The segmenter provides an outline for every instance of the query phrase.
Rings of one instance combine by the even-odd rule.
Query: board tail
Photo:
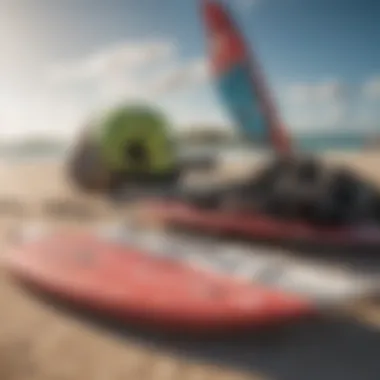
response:
[[[279,117],[276,109],[260,71],[259,64],[250,53],[246,42],[230,12],[226,6],[214,0],[202,0],[202,11],[208,44],[208,52],[212,73],[216,81],[218,91],[231,116],[239,129],[245,135],[256,145],[260,147],[273,147],[278,154],[290,153],[291,148],[290,139]]]

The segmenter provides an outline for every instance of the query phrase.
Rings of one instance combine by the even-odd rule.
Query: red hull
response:
[[[202,270],[171,260],[151,256],[133,248],[109,243],[89,234],[76,234],[68,232],[60,232],[33,243],[24,244],[14,248],[6,257],[5,264],[11,273],[25,282],[36,286],[44,291],[88,309],[95,310],[126,321],[135,320],[163,328],[211,331],[277,323],[314,313],[314,309],[310,302],[298,296],[284,292],[267,289],[259,285]]]
[[[277,219],[264,215],[246,215],[206,210],[201,210],[197,208],[179,203],[169,202],[148,204],[147,209],[157,220],[173,225],[189,227],[204,231],[214,232],[237,235],[243,237],[260,240],[260,239],[278,241],[301,242],[313,244],[330,244],[340,246],[359,246],[380,247],[380,228],[367,227],[323,228],[316,228],[310,225],[303,223]]]

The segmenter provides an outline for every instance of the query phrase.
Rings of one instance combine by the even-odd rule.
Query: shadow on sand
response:
[[[63,313],[122,338],[182,357],[194,359],[235,369],[262,374],[272,379],[289,380],[378,380],[380,371],[380,332],[375,329],[348,318],[337,317],[303,320],[286,326],[269,329],[253,330],[235,334],[226,334],[210,337],[189,335],[185,333],[170,334],[154,330],[149,330],[135,324],[117,321],[78,308],[41,293],[37,290],[23,287],[28,293],[37,296],[40,301],[57,311]]]

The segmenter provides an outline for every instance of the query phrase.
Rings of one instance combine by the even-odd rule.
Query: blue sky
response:
[[[218,100],[207,74],[202,26],[196,0],[55,0],[3,0],[0,5],[0,119],[6,127],[0,130],[2,135],[16,135],[35,132],[73,133],[93,110],[121,101],[144,101],[153,103],[167,112],[175,126],[205,123],[228,125],[230,121]],[[230,3],[249,41],[257,52],[286,122],[292,129],[341,128],[350,125],[357,127],[380,127],[380,2],[376,0],[224,0]]]

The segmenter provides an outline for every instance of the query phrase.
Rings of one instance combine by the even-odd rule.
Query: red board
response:
[[[291,241],[308,243],[313,244],[328,244],[339,246],[380,247],[380,227],[376,226],[357,226],[337,228],[319,228],[303,223],[293,221],[277,219],[264,215],[240,214],[207,210],[202,210],[198,208],[184,204],[172,202],[154,202],[146,205],[149,213],[158,220],[172,225],[189,227],[208,232],[216,232],[236,235],[254,240],[267,239],[275,241]]]
[[[175,329],[213,330],[242,327],[275,323],[312,313],[313,309],[311,302],[298,295],[280,290],[270,289],[260,285],[223,274],[209,271],[181,262],[151,255],[130,245],[113,243],[99,236],[64,231],[51,234],[37,241],[32,241],[15,246],[5,257],[5,263],[10,272],[27,283],[32,284],[40,289],[87,308],[99,311],[124,320],[135,320],[164,328]]]

